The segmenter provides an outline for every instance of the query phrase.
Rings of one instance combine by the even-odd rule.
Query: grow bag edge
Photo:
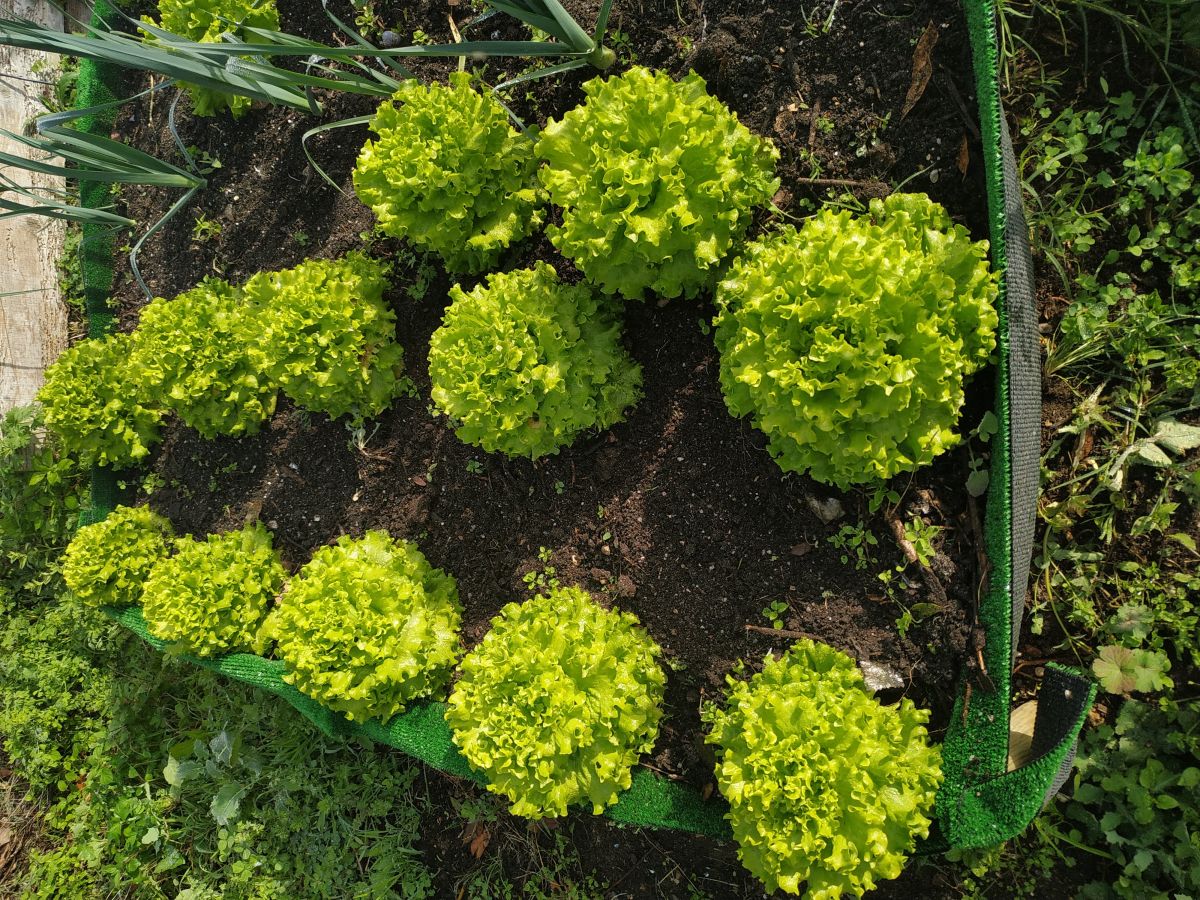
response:
[[[943,748],[944,781],[935,807],[940,833],[923,846],[926,851],[991,845],[1019,834],[1069,775],[1078,734],[1095,694],[1095,684],[1074,670],[1051,666],[1041,689],[1034,736],[1035,760],[1007,773],[1011,680],[1029,570],[1038,486],[1040,406],[1040,373],[1030,251],[1013,154],[999,99],[995,0],[965,0],[973,56],[984,151],[993,267],[1001,273],[996,411],[999,426],[993,441],[985,531],[986,550],[993,567],[978,615],[987,639],[984,654],[991,686],[964,679]],[[357,734],[393,746],[446,773],[484,782],[454,747],[439,702],[420,702],[387,723],[353,724],[283,682],[281,662],[245,654],[233,654],[213,660],[184,657],[200,666],[263,689],[286,700],[327,736]],[[730,837],[722,800],[703,801],[696,790],[635,767],[631,786],[604,815],[621,823],[673,828],[720,838]],[[108,301],[112,280],[112,231],[84,224],[81,246],[89,336],[98,337],[110,332],[115,321]],[[80,60],[79,101],[83,109],[113,100],[119,72],[113,65]],[[111,469],[94,467],[90,505],[81,512],[81,524],[101,521],[117,503],[117,477]],[[165,646],[149,634],[139,608],[106,609],[105,613],[159,650]],[[95,134],[109,131],[116,113],[108,111],[79,121],[80,127]],[[106,189],[100,184],[81,185],[81,204],[91,208],[104,204]],[[96,0],[92,24],[102,27],[116,16],[109,0]]]

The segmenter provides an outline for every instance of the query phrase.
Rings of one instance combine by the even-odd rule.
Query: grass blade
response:
[[[136,243],[129,254],[130,267],[135,279],[149,300],[153,300],[154,298],[141,275],[137,262],[138,255],[145,242],[172,219],[191,199],[194,195],[203,185],[195,185],[170,208]]]
[[[366,115],[341,120],[331,123],[324,124],[308,130],[302,135],[301,144],[309,163],[322,178],[344,196],[346,192],[334,181],[316,161],[310,152],[307,143],[310,138],[324,132],[339,128],[368,124],[374,116]]]

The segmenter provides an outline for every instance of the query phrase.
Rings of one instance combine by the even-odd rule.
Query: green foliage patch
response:
[[[588,802],[596,815],[616,801],[618,792],[631,786],[631,766],[654,745],[666,677],[656,662],[662,651],[640,627],[632,614],[604,610],[581,588],[564,587],[503,608],[481,643],[463,659],[445,716],[455,741],[471,764],[487,774],[489,790],[509,798],[513,814],[533,818],[564,816],[572,803]]]
[[[186,535],[176,540],[174,555],[160,560],[151,570],[142,594],[143,612],[151,635],[168,642],[171,650],[206,657],[240,651],[262,653],[266,642],[259,629],[274,597],[282,589],[285,573],[272,544],[271,533],[259,522],[234,532],[211,535],[203,542]]]
[[[393,97],[380,105],[369,126],[379,137],[365,143],[352,176],[357,196],[374,211],[383,234],[409,239],[416,247],[439,254],[450,271],[479,272],[495,264],[504,248],[532,233],[541,223],[542,196],[534,177],[536,162],[531,139],[510,126],[506,110],[490,93],[474,90],[469,74],[453,73],[449,85],[423,84],[414,79],[403,82]]]
[[[72,458],[61,452],[53,436],[43,432],[44,412],[35,405],[11,408],[0,417],[0,595],[22,602],[47,600],[57,597],[62,586],[59,570],[61,553],[74,531],[84,490],[85,474]]]
[[[155,565],[170,553],[173,529],[169,521],[144,506],[136,507],[119,506],[102,521],[81,527],[67,548],[63,563],[63,574],[66,585],[73,595],[83,603],[94,606],[120,606],[138,603],[145,583]]]
[[[918,837],[927,836],[935,793],[941,779],[940,752],[928,744],[925,724],[929,715],[906,699],[897,706],[882,706],[869,692],[853,659],[830,647],[803,639],[780,659],[767,658],[762,671],[747,682],[730,675],[725,709],[708,703],[701,714],[712,728],[705,741],[718,747],[717,783],[730,805],[729,818],[742,862],[768,889],[798,894],[802,883],[813,900],[862,895],[880,881],[898,876]]]
[[[714,281],[717,269],[750,224],[755,207],[768,203],[779,186],[774,174],[778,152],[770,141],[754,135],[718,100],[707,93],[704,81],[693,73],[677,82],[664,73],[637,66],[616,77],[594,79],[584,84],[585,103],[548,124],[537,142],[537,154],[548,163],[538,173],[554,204],[562,208],[562,225],[547,228],[552,243],[604,291],[637,300],[648,290],[667,298],[694,296]]]
[[[334,547],[322,547],[291,581],[264,626],[263,637],[277,642],[276,654],[288,664],[285,679],[303,693],[357,722],[375,718],[385,721],[401,711],[410,700],[434,693],[445,685],[458,655],[460,610],[454,578],[431,566],[414,543],[393,540],[385,531],[368,531],[360,540],[342,536]]]
[[[210,440],[219,434],[238,435],[255,433],[274,411],[278,386],[254,366],[243,336],[258,331],[257,323],[248,321],[249,309],[238,290],[218,279],[209,279],[171,300],[158,298],[142,309],[133,347],[141,371],[150,373],[149,381],[158,386],[157,404],[178,414],[182,421]]]
[[[874,200],[866,217],[825,209],[796,229],[788,225],[750,245],[718,286],[715,340],[721,352],[720,378],[728,407],[735,416],[749,416],[768,437],[768,450],[784,471],[798,471],[841,488],[890,477],[928,463],[959,440],[954,430],[964,398],[964,378],[986,364],[995,342],[997,282],[987,266],[987,242],[972,242],[963,226],[953,224],[945,210],[922,194],[893,194],[882,201]]]
[[[1112,866],[1106,876],[1085,886],[1079,897],[1093,898],[1185,897],[1200,892],[1200,791],[1200,705],[1193,701],[1189,704],[1165,704],[1162,709],[1130,701],[1123,704],[1113,725],[1104,725],[1085,734],[1079,751],[1074,801],[1066,811],[1071,840],[1091,846]]]
[[[44,408],[45,424],[57,437],[64,451],[76,457],[80,466],[85,468],[98,464],[120,469],[142,460],[159,437],[162,414],[152,400],[153,382],[146,372],[137,368],[133,353],[134,341],[130,335],[117,333],[101,338],[86,340],[66,349],[48,369],[37,398]]]
[[[466,443],[513,456],[536,458],[557,452],[585,431],[607,427],[623,419],[625,410],[640,397],[641,369],[620,346],[620,323],[604,299],[586,285],[564,286],[551,266],[538,262],[533,269],[489,275],[486,283],[467,293],[456,285],[450,291],[452,302],[430,343],[429,364],[433,400],[439,410],[457,424],[456,435]]]
[[[387,750],[320,736],[302,716],[275,698],[154,651],[134,638],[118,645],[86,637],[75,604],[66,604],[39,624],[19,626],[28,641],[21,662],[34,667],[28,677],[46,684],[44,696],[21,695],[7,708],[48,725],[47,736],[79,749],[73,760],[63,761],[45,822],[54,845],[33,853],[28,871],[15,887],[29,900],[120,896],[206,900],[368,897],[433,898],[432,877],[416,847],[421,825],[420,769]],[[81,686],[50,680],[70,662]],[[0,680],[6,676],[5,660],[0,660]],[[62,717],[50,719],[56,705]]]

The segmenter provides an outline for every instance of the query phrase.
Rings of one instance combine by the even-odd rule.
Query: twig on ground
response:
[[[908,562],[917,565],[921,572],[923,579],[935,602],[940,606],[944,606],[947,600],[947,595],[945,589],[937,575],[926,565],[922,563],[911,541],[906,537],[904,526],[894,509],[886,512],[885,517],[896,541]]]

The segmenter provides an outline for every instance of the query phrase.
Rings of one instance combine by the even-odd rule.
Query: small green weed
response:
[[[917,555],[919,564],[924,567],[928,567],[936,553],[934,542],[942,530],[941,526],[928,525],[919,517],[915,517],[904,525],[904,531],[905,539],[911,543]]]
[[[204,243],[219,237],[223,230],[223,226],[218,222],[208,218],[202,213],[198,213],[191,232],[192,241]]]
[[[559,581],[556,574],[556,567],[549,565],[553,555],[551,550],[545,547],[539,547],[538,560],[543,566],[539,569],[531,570],[523,575],[522,579],[528,590],[536,592],[559,587]]]
[[[775,630],[781,630],[784,625],[783,615],[789,611],[789,606],[785,600],[773,600],[760,612],[767,620]]]
[[[219,158],[196,146],[192,145],[187,148],[189,155],[198,172],[202,175],[209,175],[223,167],[223,165]]]
[[[871,548],[878,546],[878,540],[862,521],[854,525],[843,525],[836,534],[830,535],[827,539],[829,543],[842,552],[839,560],[844,564],[849,564],[853,561],[856,570],[863,570],[876,561]]]

